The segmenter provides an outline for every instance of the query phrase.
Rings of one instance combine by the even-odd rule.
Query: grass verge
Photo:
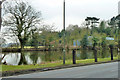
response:
[[[58,61],[60,62],[51,63],[47,63],[38,65],[20,65],[16,66],[8,65],[0,65],[0,71],[3,72],[8,71],[12,71],[25,70],[31,69],[42,68],[54,67],[58,66],[62,66],[62,64],[63,66],[62,61]],[[84,64],[95,63],[94,60],[95,59],[87,59],[83,60],[76,60],[76,63],[79,64]],[[111,58],[98,58],[98,62],[104,62],[111,61]],[[66,60],[66,65],[72,64],[72,60]],[[118,60],[118,57],[114,57],[114,60]]]

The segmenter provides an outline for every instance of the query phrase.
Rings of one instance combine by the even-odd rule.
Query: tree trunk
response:
[[[19,39],[20,43],[20,47],[21,51],[24,50],[24,44],[23,40]]]
[[[25,45],[21,44],[21,51],[24,50],[24,46]]]
[[[0,60],[0,64],[2,64],[2,61],[6,55],[5,53],[4,55]]]

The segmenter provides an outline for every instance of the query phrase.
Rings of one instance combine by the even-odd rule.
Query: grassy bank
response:
[[[38,65],[20,65],[16,66],[8,65],[0,65],[0,67],[3,67],[1,68],[0,69],[0,71],[4,72],[5,71],[10,71],[23,70],[31,69],[42,68],[54,67],[58,66],[62,66],[62,64],[63,66],[62,61],[58,61],[60,62],[48,63],[46,63]],[[78,64],[82,64],[95,63],[94,60],[95,59],[88,59],[84,60],[76,60],[77,65]],[[106,61],[111,61],[111,58],[98,58],[98,62],[106,62],[104,61],[108,62]],[[72,64],[72,60],[67,60],[66,63],[66,65]],[[118,57],[114,57],[114,60],[118,60]]]
[[[37,48],[36,48],[29,46],[25,46],[23,51],[58,51],[62,49],[59,47],[51,47],[50,49],[46,48],[44,47],[46,46],[40,46]],[[2,48],[2,52],[21,52],[21,51],[20,47],[10,47],[6,48]],[[76,47],[72,46],[67,49],[69,50],[73,50],[73,49],[78,50],[82,49],[81,50],[83,49],[81,47],[77,47],[76,45]],[[92,50],[92,47],[90,46],[86,48],[88,49],[86,50]],[[103,49],[101,47],[97,47],[98,50]],[[115,50],[116,49],[117,50],[116,46],[114,49]],[[109,50],[109,48],[106,49]]]

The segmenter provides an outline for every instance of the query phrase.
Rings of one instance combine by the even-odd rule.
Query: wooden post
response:
[[[74,49],[72,53],[73,53],[73,64],[76,64],[76,51]]]
[[[98,50],[94,49],[94,56],[95,62],[99,62],[97,60],[97,51]]]
[[[113,60],[113,45],[109,45],[110,50],[111,54],[111,60]]]

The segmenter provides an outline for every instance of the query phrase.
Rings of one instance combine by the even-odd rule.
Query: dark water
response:
[[[30,64],[40,64],[46,62],[51,62],[63,60],[63,52],[61,51],[53,51],[45,52],[38,51],[34,52],[30,52],[14,53],[8,53],[5,55],[5,54],[1,54],[3,55],[2,56],[6,55],[2,61],[3,63],[6,62],[6,64],[11,65],[15,65]],[[76,58],[77,60],[90,59],[94,59],[94,55],[92,50],[80,50],[76,51]],[[110,52],[109,50],[101,50],[97,51],[97,54],[98,58],[106,58],[111,57]],[[68,51],[70,52],[66,52],[66,60],[72,60],[72,51]],[[118,54],[117,51],[118,50],[114,50],[113,54],[115,58]]]

